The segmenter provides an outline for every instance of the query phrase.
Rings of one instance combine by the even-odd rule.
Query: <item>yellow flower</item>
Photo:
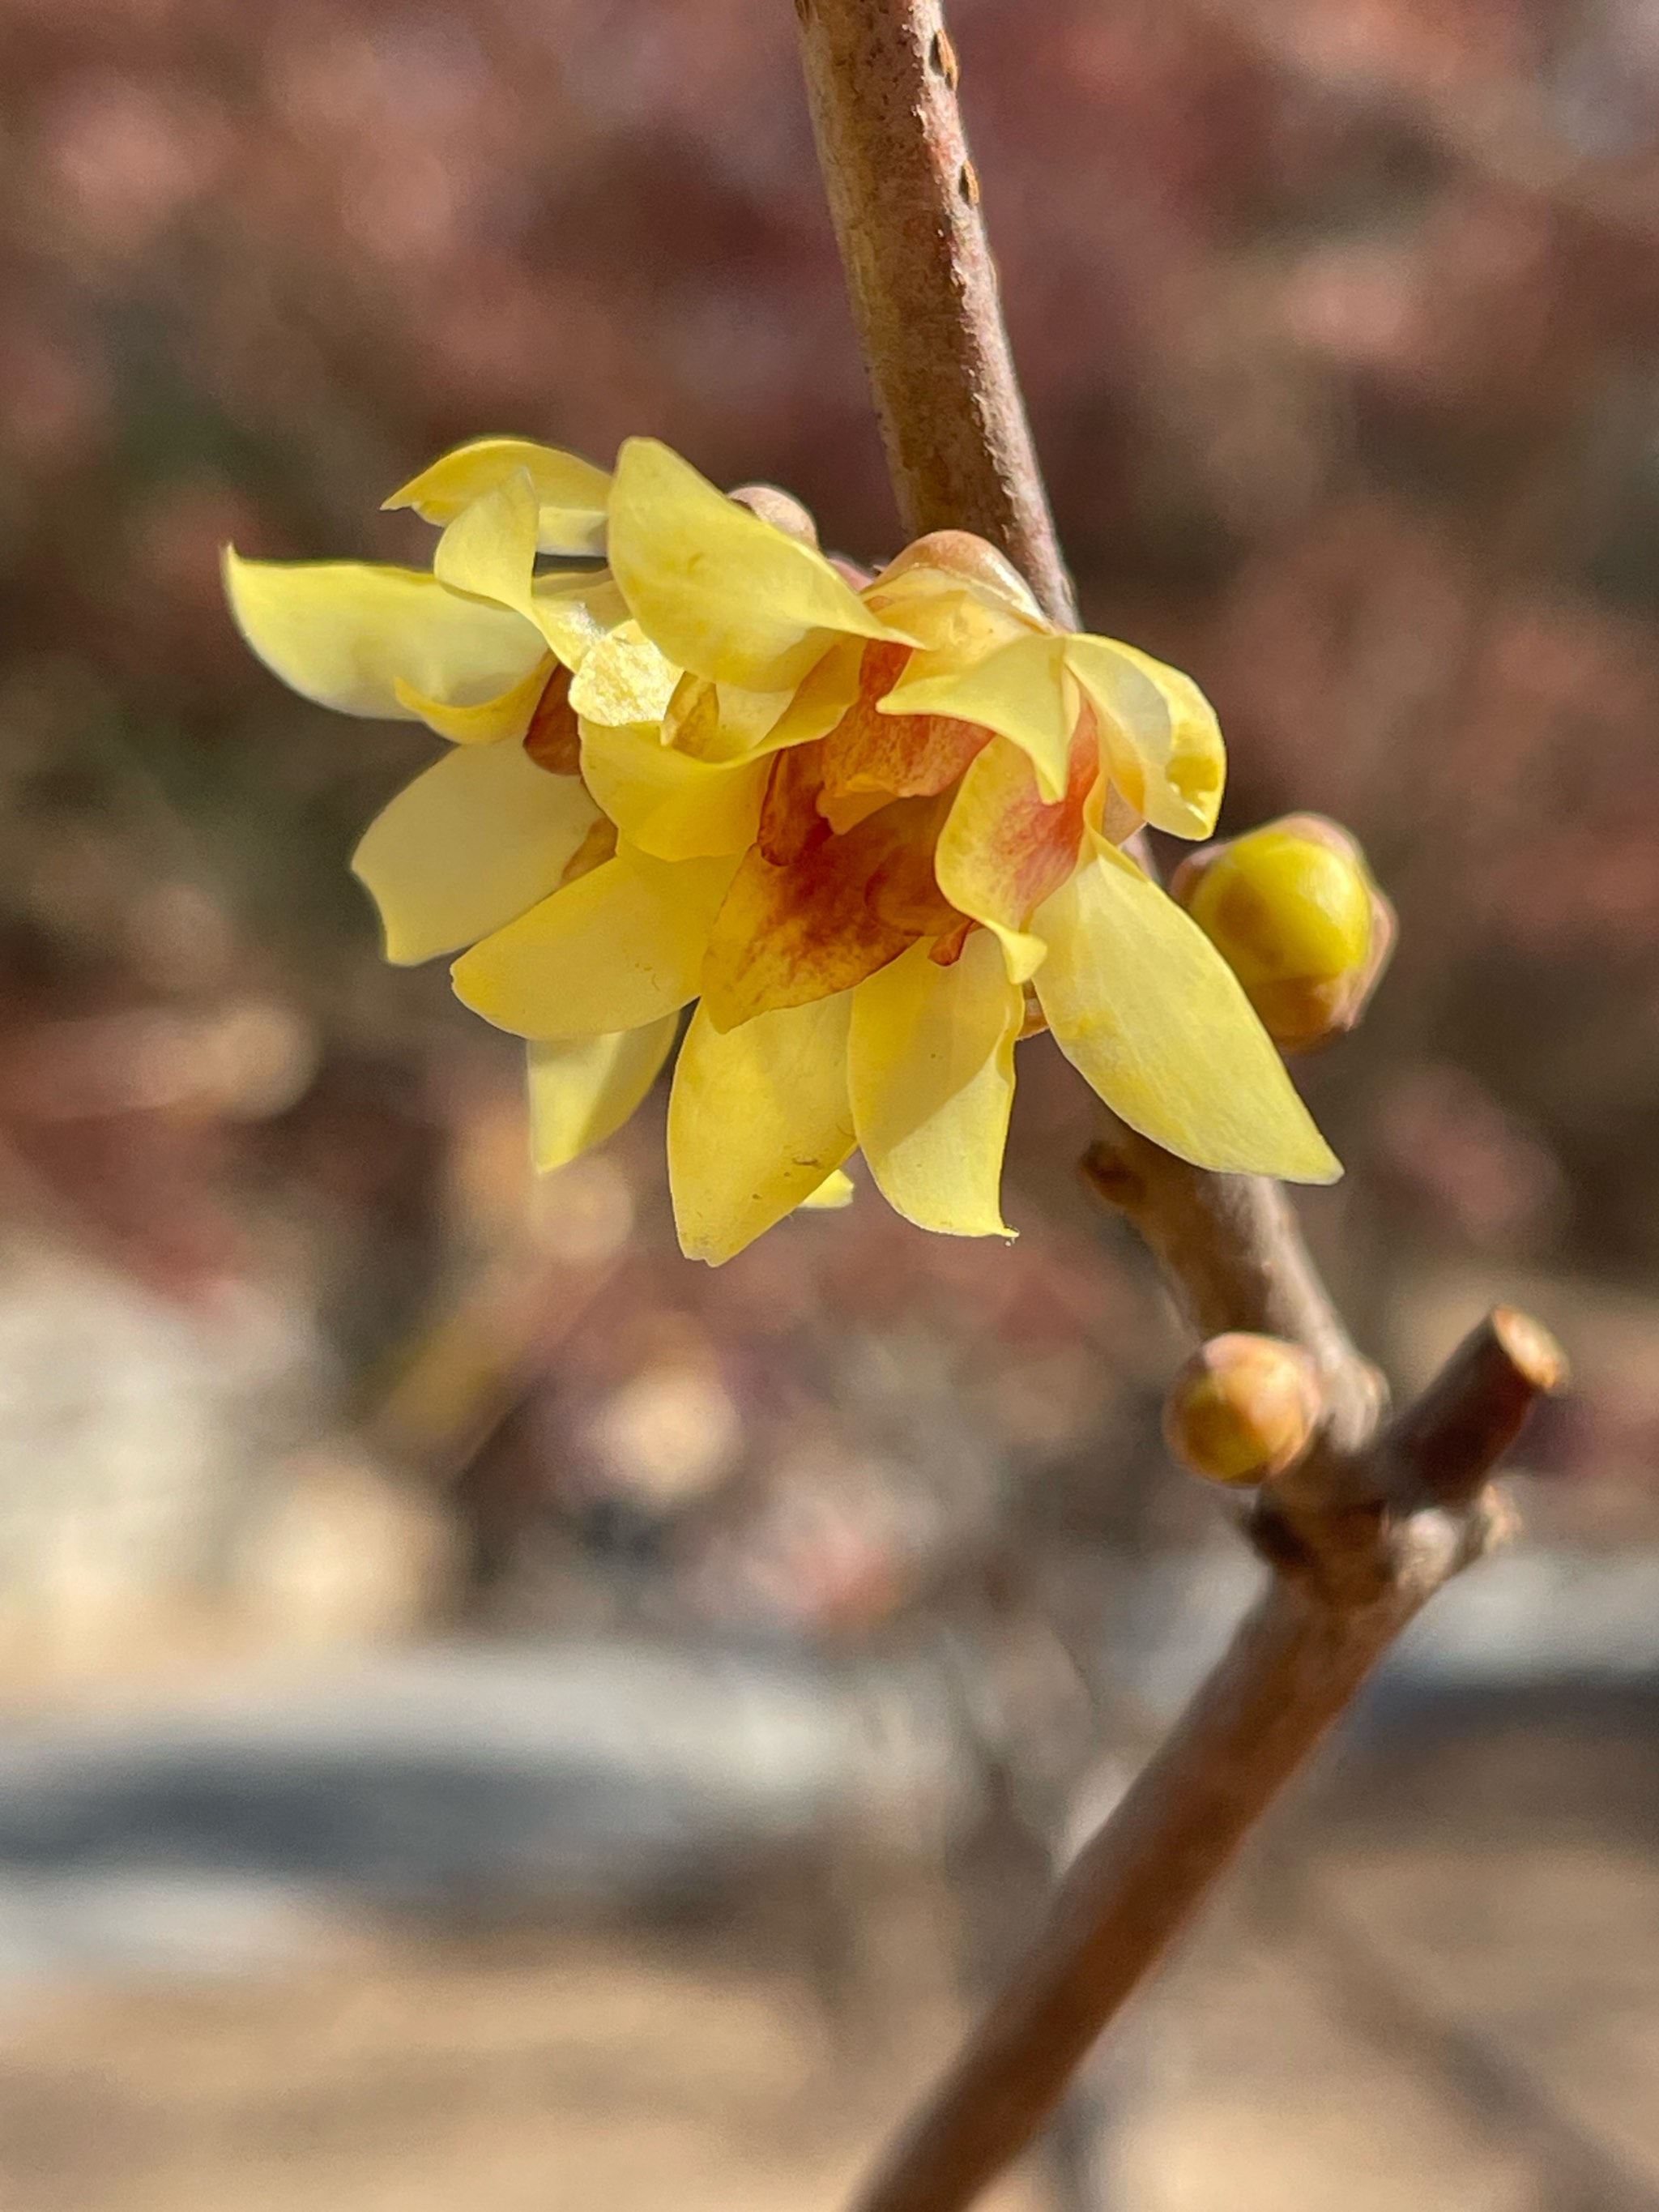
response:
[[[693,1000],[668,1110],[670,1177],[683,1248],[718,1263],[800,1204],[841,1202],[855,1148],[892,1206],[924,1228],[1004,1236],[1000,1182],[1018,1038],[1044,1025],[1109,1105],[1132,1126],[1202,1167],[1326,1181],[1339,1172],[1233,974],[1196,925],[1120,848],[1143,821],[1193,839],[1212,829],[1225,766],[1214,714],[1190,680],[1121,643],[1055,630],[1012,569],[983,542],[951,532],[920,541],[862,588],[803,540],[727,499],[662,445],[633,439],[592,492],[617,600],[595,605],[605,586],[532,581],[536,525],[568,489],[542,450],[496,441],[451,456],[403,495],[446,529],[426,594],[444,593],[445,644],[419,623],[423,679],[383,680],[408,644],[379,603],[352,602],[349,655],[328,628],[348,594],[319,584],[298,615],[271,622],[234,572],[237,612],[258,651],[296,687],[357,712],[412,711],[465,743],[454,710],[489,711],[475,740],[507,789],[539,775],[562,793],[557,831],[532,808],[458,850],[445,800],[416,835],[386,826],[453,757],[395,800],[364,842],[394,957],[475,939],[453,969],[458,995],[491,1021],[530,1040],[537,1158],[556,1165],[615,1129],[648,1090]],[[560,747],[526,746],[519,700],[533,684],[473,630],[515,620],[570,668],[567,706],[580,726],[580,779]],[[592,626],[576,647],[544,618],[546,592],[583,592]],[[337,682],[340,661],[374,671],[378,690]],[[533,852],[555,879],[526,897]]]

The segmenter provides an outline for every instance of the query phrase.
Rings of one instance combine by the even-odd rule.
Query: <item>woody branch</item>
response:
[[[1504,1520],[1486,1480],[1538,1395],[1559,1385],[1563,1363],[1547,1333],[1520,1314],[1500,1309],[1474,1333],[1416,1405],[1388,1423],[1381,1378],[1356,1350],[1308,1255],[1284,1193],[1258,1178],[1209,1176],[1118,1127],[1083,1163],[1086,1179],[1139,1229],[1200,1334],[1261,1332],[1302,1347],[1316,1376],[1321,1418],[1310,1449],[1259,1493],[1251,1535],[1272,1570],[1266,1590],[1184,1716],[1066,1876],[1030,1949],[939,2086],[862,2194],[858,2212],[958,2212],[1030,2142],[1056,2104],[1074,2067],[1191,1918],[1246,1834],[1340,1716],[1406,1622],[1448,1577],[1491,1545]],[[1072,626],[1076,612],[1015,374],[957,98],[957,63],[936,0],[796,0],[805,76],[822,167],[903,520],[911,533],[955,526],[989,538],[1022,569],[1052,619]]]

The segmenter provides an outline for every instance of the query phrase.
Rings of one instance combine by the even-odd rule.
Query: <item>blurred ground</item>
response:
[[[945,1897],[919,1887],[885,1917],[890,1954],[878,2014],[858,1986],[833,1996],[799,1964],[800,1928],[779,1913],[719,1927],[617,1930],[361,1920],[313,1935],[309,1962],[164,1983],[101,1976],[11,2011],[0,2098],[0,2178],[17,2212],[204,2212],[229,2202],[254,2212],[419,2212],[468,2203],[514,2208],[829,2212],[956,2032]],[[1492,1833],[1493,1777],[1438,1778],[1434,1846],[1328,1835],[1297,1867],[1295,1922],[1261,1871],[1155,1996],[1132,2057],[1104,2081],[1113,2118],[1097,2148],[1097,2203],[1150,2212],[1307,2212],[1338,2201],[1358,2212],[1404,2212],[1425,2202],[1498,2212],[1570,2204],[1626,2209],[1659,2203],[1659,2137],[1650,2087],[1659,2027],[1659,1870],[1648,1838],[1620,1836],[1595,1796],[1598,1770],[1624,1767],[1611,1795],[1629,1796],[1630,1724],[1577,1759],[1577,1818],[1549,1841]],[[1507,1755],[1532,1772],[1549,1753],[1548,1724],[1511,1729]],[[1049,2201],[1030,2173],[994,2200],[1010,2212]],[[1647,1710],[1639,1716],[1649,1807],[1658,1783]]]
[[[766,1655],[511,1644],[240,1678],[137,1711],[14,1729],[4,1746],[0,1847],[0,2184],[20,2212],[183,2212],[228,2201],[274,2212],[452,2205],[831,2207],[965,2021],[971,1929],[937,1842],[963,1826],[965,1778],[924,1679],[781,1667]],[[1559,1671],[1521,1691],[1505,1680],[1501,1605],[1479,1604],[1479,1583],[1435,1646],[1408,1650],[1375,1692],[1352,1739],[1251,1856],[1230,1897],[1086,2088],[1083,2203],[1163,2212],[1345,2207],[1646,2207],[1659,2202],[1659,2131],[1650,2086],[1659,2034],[1659,1750],[1651,1672]],[[998,2200],[1010,2209],[1056,2202],[1040,2168]],[[1180,1631],[1156,1676],[1190,1675],[1203,1653]]]

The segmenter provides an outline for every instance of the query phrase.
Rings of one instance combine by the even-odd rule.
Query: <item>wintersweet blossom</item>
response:
[[[354,864],[380,904],[393,960],[465,948],[452,971],[458,995],[489,1021],[528,1039],[537,1160],[556,1166],[615,1130],[647,1092],[696,1001],[675,1068],[667,1125],[671,1189],[684,1249],[719,1263],[801,1204],[840,1202],[855,1149],[894,1208],[925,1229],[1007,1236],[999,1193],[1018,1040],[1044,1027],[1109,1107],[1131,1126],[1200,1166],[1324,1182],[1340,1172],[1230,968],[1201,931],[1121,848],[1143,823],[1195,840],[1213,829],[1225,768],[1215,715],[1190,679],[1121,642],[1058,630],[992,547],[957,532],[923,538],[867,581],[799,535],[723,495],[663,445],[629,440],[611,477],[551,450],[499,439],[459,449],[395,496],[443,527],[432,572],[229,562],[232,604],[253,648],[295,689],[350,712],[419,716],[457,748],[392,801],[366,836]],[[607,569],[538,574],[537,556],[604,551]]]

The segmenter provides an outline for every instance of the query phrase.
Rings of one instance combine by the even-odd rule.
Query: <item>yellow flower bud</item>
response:
[[[1194,856],[1178,871],[1171,890],[1230,963],[1267,1031],[1286,1053],[1311,1049],[1353,1027],[1392,948],[1394,911],[1376,889],[1356,842],[1334,824],[1314,816],[1292,816]]]
[[[1294,1345],[1265,1335],[1231,1332],[1207,1341],[1178,1371],[1166,1400],[1163,1426],[1171,1453],[1191,1471],[1211,1480],[1233,1485],[1254,1485],[1285,1471],[1304,1451],[1318,1420],[1321,1405],[1316,1374],[1309,1356]]]

